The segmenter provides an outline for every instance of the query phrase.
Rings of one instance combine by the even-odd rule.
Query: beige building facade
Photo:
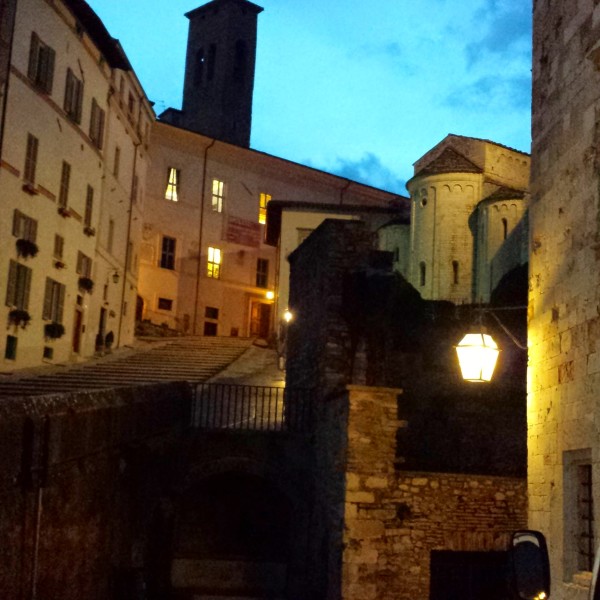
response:
[[[553,583],[552,598],[559,600],[582,600],[588,598],[593,556],[600,542],[599,521],[600,402],[598,392],[600,385],[599,333],[600,277],[599,255],[598,118],[600,106],[600,7],[590,1],[556,3],[538,0],[534,5],[532,161],[530,220],[529,369],[528,379],[529,525],[544,532],[548,538]]]
[[[10,72],[6,87],[0,170],[0,274],[4,297],[0,320],[4,332],[0,371],[48,363],[76,361],[99,351],[133,341],[137,280],[136,263],[141,227],[141,185],[145,178],[150,125],[155,116],[118,42],[109,36],[97,16],[79,1],[22,0],[17,3],[12,42]]]

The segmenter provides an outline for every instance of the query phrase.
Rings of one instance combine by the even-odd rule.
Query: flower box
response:
[[[93,292],[94,284],[93,280],[88,277],[80,277],[78,283],[79,288],[84,291],[89,293]]]
[[[25,329],[29,323],[31,319],[30,315],[27,310],[21,309],[12,309],[9,313],[8,317],[9,323],[16,327],[20,327]]]
[[[45,324],[44,329],[44,335],[46,339],[57,339],[63,336],[65,332],[64,326],[60,323],[56,322],[53,322]]]
[[[27,239],[21,238],[16,240],[16,245],[18,257],[19,256],[23,258],[35,257],[39,251],[38,247],[36,243]]]

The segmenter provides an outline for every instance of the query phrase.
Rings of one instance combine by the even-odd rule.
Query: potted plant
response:
[[[55,321],[45,324],[44,329],[44,335],[46,339],[57,339],[63,336],[65,332],[64,325]]]
[[[79,288],[84,291],[90,293],[93,291],[94,283],[92,279],[88,277],[80,277],[78,283]]]
[[[25,330],[31,319],[31,317],[27,310],[15,308],[10,311],[8,317],[9,323],[16,327],[20,327]]]
[[[30,240],[24,238],[20,238],[16,240],[16,244],[17,252],[18,256],[25,258],[34,257],[37,255],[39,249],[36,243]]]
[[[96,232],[95,228],[94,228],[90,226],[85,226],[83,230],[85,235],[86,235],[89,237],[95,236]]]

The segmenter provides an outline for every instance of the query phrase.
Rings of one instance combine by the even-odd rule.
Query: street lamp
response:
[[[293,313],[288,309],[286,309],[283,314],[283,319],[286,323],[290,323],[293,319]]]
[[[456,347],[456,350],[463,379],[473,382],[489,382],[492,377],[500,351],[496,343],[491,336],[485,333],[467,333]]]

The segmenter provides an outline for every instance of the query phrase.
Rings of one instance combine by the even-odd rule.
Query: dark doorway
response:
[[[507,552],[500,551],[488,552],[471,552],[431,551],[430,600],[496,600],[505,600],[509,597],[507,593]]]
[[[260,302],[253,302],[251,306],[251,311],[250,336],[257,336],[266,339],[269,337],[271,316],[271,305]]]

